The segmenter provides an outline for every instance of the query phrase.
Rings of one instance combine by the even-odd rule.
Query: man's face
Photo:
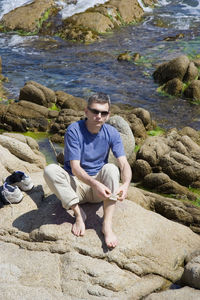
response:
[[[110,115],[108,102],[107,104],[106,102],[105,104],[93,102],[90,106],[85,109],[85,113],[87,118],[87,123],[91,125],[92,126],[99,127],[103,125],[108,119]]]

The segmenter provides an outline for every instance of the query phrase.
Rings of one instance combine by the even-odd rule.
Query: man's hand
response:
[[[130,185],[126,184],[122,184],[119,188],[117,194],[117,200],[122,201],[126,198],[128,190],[128,186]]]
[[[111,190],[103,184],[96,180],[95,181],[92,186],[92,187],[96,192],[99,198],[103,200],[104,200],[108,199],[111,195]]]

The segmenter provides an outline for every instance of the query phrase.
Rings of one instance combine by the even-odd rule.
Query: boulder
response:
[[[60,30],[59,34],[64,38],[87,42],[91,42],[99,38],[99,34],[105,33],[113,29],[122,25],[127,24],[131,22],[135,22],[141,19],[144,13],[142,9],[137,0],[111,0],[101,5],[90,8],[84,12],[74,15],[68,18],[64,21]],[[150,0],[147,3],[151,5],[155,2]]]
[[[110,19],[107,17],[103,15],[98,12],[84,12],[86,13],[77,14],[67,19],[69,20],[66,20],[70,23],[74,24],[76,26],[84,27],[96,32],[100,33],[104,33],[114,28],[114,26]]]
[[[183,83],[180,79],[176,78],[169,80],[163,87],[162,89],[167,93],[171,95],[175,95],[176,96],[181,94],[183,87]]]
[[[191,200],[195,200],[197,197],[185,187],[172,180],[171,180],[169,176],[161,172],[159,173],[151,173],[146,175],[142,183],[145,187],[160,193],[172,195],[177,195],[181,198],[185,198],[185,197]]]
[[[127,159],[130,165],[134,165],[133,164],[135,160],[135,151],[134,153],[135,145],[135,141],[134,136],[131,130],[129,124],[121,117],[116,115],[111,117],[110,118],[107,123],[115,127],[119,132],[121,136],[123,143]],[[116,160],[114,157],[112,153],[110,153],[109,160],[109,162],[115,162],[116,164]]]
[[[52,0],[35,0],[28,4],[23,6],[18,7],[4,15],[1,21],[1,23],[3,26],[7,31],[20,30],[24,32],[34,32],[38,31],[46,12],[48,14],[50,9],[54,7],[54,1]]]
[[[195,256],[191,261],[187,263],[184,269],[184,272],[182,277],[181,280],[184,284],[197,289],[200,289],[200,256]],[[199,292],[200,294],[200,291]]]
[[[154,80],[160,84],[163,84],[167,82],[172,79],[177,78],[182,81],[188,69],[190,62],[187,56],[183,55],[182,55],[168,62],[166,62],[160,65],[153,74]]]
[[[147,161],[152,168],[154,173],[158,170],[168,175],[170,179],[182,185],[187,186],[191,185],[199,180],[200,174],[200,146],[196,143],[188,136],[180,136],[176,130],[171,130],[166,136],[148,137],[137,153],[137,159],[141,159]]]
[[[200,101],[200,80],[193,80],[187,88],[185,89],[184,94],[186,97],[197,101]]]
[[[36,172],[40,170],[46,165],[46,160],[44,156],[40,153],[37,146],[32,138],[23,138],[23,135],[20,139],[18,135],[10,134],[2,134],[0,137],[0,163],[2,171],[1,174],[1,179],[7,176],[14,171],[18,170],[30,173],[31,172]]]
[[[181,277],[184,270],[183,265],[184,259],[200,247],[200,237],[183,225],[172,222],[153,212],[149,211],[130,201],[118,202],[113,221],[113,226],[118,237],[119,245],[111,251],[106,248],[101,230],[103,209],[101,204],[83,204],[82,208],[87,218],[86,223],[86,234],[80,238],[73,236],[70,229],[74,219],[71,211],[65,211],[58,200],[50,193],[41,173],[30,173],[36,188],[26,194],[22,202],[17,205],[13,205],[13,217],[10,215],[10,206],[4,206],[0,211],[1,242],[0,246],[4,259],[0,264],[0,268],[4,271],[4,276],[1,280],[0,292],[5,294],[5,299],[13,290],[11,284],[15,283],[15,295],[30,290],[31,295],[47,296],[51,293],[60,299],[103,299],[129,299],[134,295],[135,299],[140,299],[149,294],[166,287],[172,282],[176,282]],[[145,198],[138,189],[134,191],[133,196],[141,202],[145,202]],[[30,262],[37,266],[32,268],[30,277]],[[37,276],[33,276],[37,268]],[[77,279],[79,284],[77,289]],[[130,226],[133,222],[134,226]]]
[[[186,73],[183,79],[184,82],[190,82],[198,78],[198,76],[199,72],[197,67],[195,66],[194,62],[190,62]]]
[[[162,196],[158,194],[154,193],[141,189],[138,190],[144,195],[146,200],[145,202],[145,206],[140,203],[144,203],[144,201],[139,203],[139,204],[148,209],[150,209],[167,218],[174,221],[188,226],[195,232],[199,234],[200,232],[200,208],[191,203],[190,201],[182,199],[182,201],[178,200],[179,196],[177,194],[177,199]],[[133,201],[135,201],[134,198],[134,194],[133,192],[129,198]]]
[[[56,104],[62,109],[70,109],[78,111],[84,111],[85,107],[86,107],[87,103],[83,98],[76,97],[66,93],[62,91],[56,91],[55,96],[56,94]]]
[[[24,100],[28,101],[47,107],[51,107],[53,103],[55,103],[56,102],[55,93],[54,91],[38,83],[33,81],[28,81],[30,82],[26,82],[25,86],[20,90],[19,100]]]

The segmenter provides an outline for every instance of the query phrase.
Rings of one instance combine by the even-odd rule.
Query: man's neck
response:
[[[102,126],[98,127],[100,126],[97,127],[96,128],[93,124],[92,127],[88,121],[87,119],[85,122],[85,123],[88,131],[92,134],[97,134],[100,130]]]

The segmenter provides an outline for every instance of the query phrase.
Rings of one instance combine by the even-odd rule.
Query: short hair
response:
[[[100,93],[96,93],[89,97],[88,100],[88,105],[89,107],[92,103],[96,102],[94,103],[101,103],[103,104],[108,103],[110,109],[111,103],[109,95],[105,94],[106,93],[98,92]]]

